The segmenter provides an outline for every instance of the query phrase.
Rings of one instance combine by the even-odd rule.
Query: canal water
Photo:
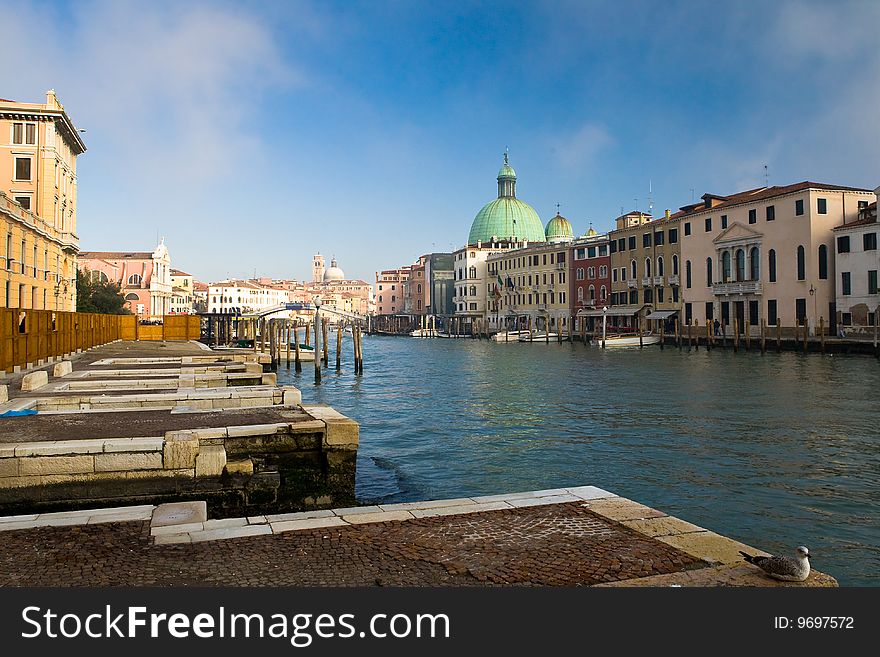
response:
[[[836,576],[842,585],[880,585],[880,433],[877,394],[880,384],[880,363],[871,357],[744,353],[725,350],[681,352],[672,348],[604,350],[579,344],[497,344],[483,341],[370,336],[364,338],[364,376],[352,375],[350,342],[346,343],[342,373],[325,369],[322,385],[315,387],[312,363],[305,363],[301,376],[279,368],[279,381],[300,386],[304,403],[327,403],[361,423],[356,495],[362,503],[411,501],[593,484],[768,551],[787,554],[802,543],[811,549],[814,567]]]

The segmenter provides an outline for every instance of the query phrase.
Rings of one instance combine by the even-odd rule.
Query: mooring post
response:
[[[825,338],[824,321],[824,317],[820,316],[819,321],[819,333],[820,337],[821,353],[824,354],[825,352]]]
[[[878,351],[878,325],[880,325],[880,307],[875,309],[875,319],[874,326],[873,345],[875,358],[880,358],[880,351]]]
[[[805,353],[807,352],[808,338],[808,328],[807,319],[805,316],[803,319],[803,352]]]
[[[285,322],[286,346],[286,366],[287,370],[290,370],[291,360],[291,338],[292,326],[289,320]]]
[[[751,331],[750,326],[751,326],[749,322],[744,321],[744,329],[746,349],[748,352],[750,349],[750,333]]]
[[[300,350],[298,333],[299,325],[299,320],[297,319],[294,324],[294,334],[293,338],[294,342],[295,358],[295,372],[302,372],[301,363],[301,357]]]
[[[341,322],[337,324],[337,332],[336,355],[336,370],[337,372],[341,371],[341,358],[342,338],[343,328]]]
[[[679,317],[675,317],[674,320],[675,339],[678,349],[681,350],[682,348],[681,334]]]
[[[739,342],[739,326],[738,319],[736,316],[733,321],[733,349],[735,354],[738,350]]]
[[[776,319],[776,339],[777,353],[781,353],[781,322],[778,316]]]
[[[762,355],[765,354],[766,346],[766,321],[763,317],[761,320],[761,351]]]
[[[316,310],[314,321],[314,336],[315,340],[314,349],[314,366],[315,384],[321,384],[321,356],[319,340],[319,329],[320,321],[319,312]]]
[[[691,350],[693,346],[692,328],[692,322],[688,321],[687,325],[687,329],[688,351],[692,351]]]
[[[329,318],[322,318],[322,335],[323,355],[324,367],[328,366],[329,356],[328,338],[329,334]]]
[[[639,346],[641,350],[643,347],[643,325],[641,317],[637,317],[638,324],[639,340]]]

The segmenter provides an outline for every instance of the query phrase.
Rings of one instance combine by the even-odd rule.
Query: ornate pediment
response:
[[[734,222],[719,234],[713,241],[718,248],[740,244],[761,242],[763,234],[756,231],[749,227],[738,222]]]

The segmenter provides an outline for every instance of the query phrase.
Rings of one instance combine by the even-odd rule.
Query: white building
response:
[[[874,326],[878,321],[877,311],[880,306],[880,292],[878,288],[878,273],[880,269],[880,251],[878,247],[878,235],[880,228],[877,219],[877,202],[869,204],[865,201],[860,203],[858,219],[835,228],[835,267],[837,274],[835,285],[838,322],[847,332]],[[880,199],[880,186],[873,191]]]
[[[170,314],[192,314],[194,310],[193,284],[194,280],[191,274],[175,269],[171,269],[170,273],[172,288],[172,294],[170,302]]]
[[[236,313],[247,314],[271,308],[291,301],[291,292],[284,289],[258,285],[251,282],[239,280],[228,280],[210,284],[208,291],[208,313]],[[282,311],[282,316],[287,316],[287,311]]]

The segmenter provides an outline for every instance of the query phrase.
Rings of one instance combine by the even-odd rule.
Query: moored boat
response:
[[[525,331],[522,336],[521,334],[517,340],[524,342],[540,342],[553,341],[557,340],[558,336],[556,333],[550,332],[549,335],[545,332],[536,332],[532,333]]]
[[[604,340],[606,348],[619,347],[634,347],[654,345],[660,343],[660,336],[648,333],[641,336],[637,334],[621,334],[623,335],[612,334],[606,335]],[[601,337],[597,337],[591,341],[591,345],[602,346],[603,341]]]
[[[528,335],[528,331],[520,330],[512,330],[510,331],[501,331],[492,335],[491,339],[496,342],[515,342],[519,340],[520,336]]]

